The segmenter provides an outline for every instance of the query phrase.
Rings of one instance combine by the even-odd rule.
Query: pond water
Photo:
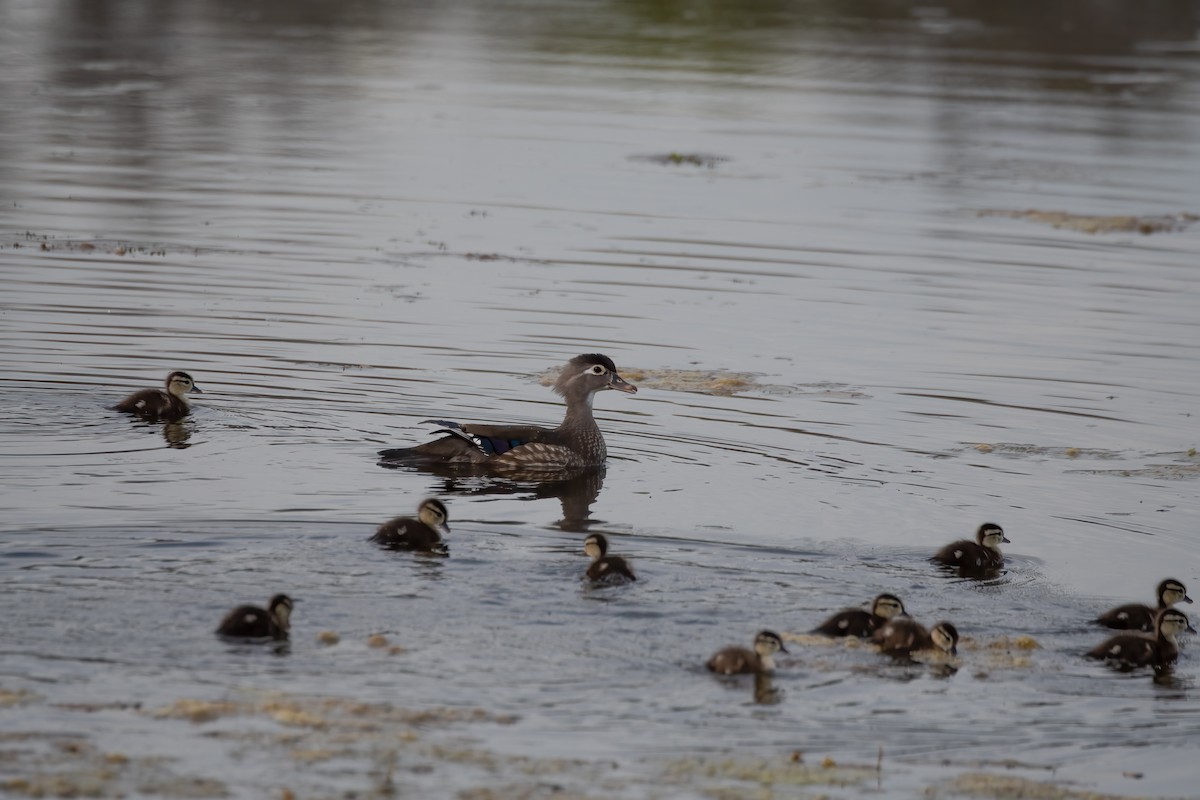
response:
[[[1117,602],[1147,601],[1168,574],[1200,590],[1197,428],[1200,390],[1200,186],[1200,12],[1190,3],[1060,5],[970,2],[446,2],[0,1],[0,331],[0,613],[0,786],[14,794],[75,790],[129,796],[679,797],[997,794],[1005,781],[1056,781],[1066,790],[1192,797],[1200,728],[1194,645],[1170,677],[1118,673],[1080,658],[1105,635],[1086,621]],[[563,409],[540,376],[583,352],[607,353],[640,390],[595,399],[610,458],[604,475],[551,485],[379,467],[375,451],[429,440],[432,419],[557,424]],[[952,619],[969,638],[957,672],[888,663],[869,649],[794,640],[770,685],[712,679],[701,666],[713,651],[767,628],[796,634],[888,590],[920,620]],[[377,525],[435,494],[450,508],[449,559],[379,551],[366,541]],[[288,647],[223,644],[211,634],[225,610],[280,591],[298,598]],[[940,576],[926,557],[989,520],[1005,526],[1007,572],[991,581]],[[187,369],[205,391],[183,423],[150,425],[108,410],[131,389],[158,385],[171,369]],[[582,585],[584,530],[603,531],[640,574],[636,585],[595,589]]]

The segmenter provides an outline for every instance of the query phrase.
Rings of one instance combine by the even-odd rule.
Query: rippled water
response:
[[[150,713],[185,698],[219,700],[267,690],[418,708],[481,709],[509,720],[419,729],[419,737],[504,755],[586,761],[544,780],[601,796],[702,796],[720,775],[650,785],[666,760],[697,756],[829,758],[884,767],[877,778],[839,792],[917,793],[975,767],[1114,793],[1190,796],[1200,723],[1192,652],[1169,680],[1113,673],[1078,657],[1104,636],[1085,621],[1116,602],[1147,600],[1168,573],[1200,589],[1196,419],[1200,394],[1200,230],[1089,233],[986,212],[1062,211],[1094,217],[1200,214],[1200,17],[1188,3],[1091,8],[1085,18],[1031,4],[624,3],[39,2],[0,0],[0,275],[0,572],[0,608],[7,620],[0,665],[0,770],[24,778],[65,768],[35,743],[76,736],[125,752],[171,756],[174,774],[219,779],[237,797],[290,786],[304,796],[370,792],[386,760],[377,741],[323,759],[260,740],[275,722],[251,716],[205,724],[158,719]],[[426,440],[432,419],[557,423],[563,408],[537,377],[577,353],[596,351],[648,376],[636,397],[605,393],[595,403],[611,456],[603,481],[545,485],[377,467],[376,450]],[[705,657],[766,627],[797,633],[884,590],[898,593],[919,620],[951,619],[975,640],[956,675],[886,664],[868,650],[795,642],[767,694],[702,672]],[[400,749],[396,788],[449,796],[500,780],[517,797],[524,761],[489,766]],[[451,558],[431,559],[380,551],[365,542],[375,526],[434,493],[448,502]],[[224,610],[278,591],[299,597],[289,648],[225,645],[210,635]],[[989,519],[1005,526],[1010,569],[996,582],[963,582],[935,574],[925,557]],[[158,384],[172,368],[189,370],[205,391],[184,423],[147,425],[107,409],[131,389]],[[581,585],[583,529],[603,530],[640,573],[636,585],[593,590]],[[689,371],[754,373],[760,385],[729,396],[682,390]],[[121,773],[125,794],[158,795],[151,778]],[[988,648],[1030,635],[1038,651]],[[404,653],[366,644],[382,633]]]

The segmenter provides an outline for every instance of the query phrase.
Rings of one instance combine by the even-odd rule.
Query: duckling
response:
[[[1186,588],[1182,582],[1169,578],[1162,581],[1157,588],[1158,607],[1154,608],[1143,604],[1126,604],[1109,610],[1092,622],[1112,629],[1137,630],[1145,632],[1155,632],[1155,619],[1157,612],[1181,602],[1192,603],[1192,599],[1188,596]]]
[[[1179,653],[1175,634],[1182,632],[1196,632],[1185,613],[1177,609],[1169,607],[1158,610],[1155,619],[1155,634],[1151,636],[1143,634],[1131,633],[1116,635],[1086,653],[1087,658],[1108,660],[1123,669],[1131,669],[1143,666],[1150,666],[1157,670],[1168,669],[1176,660]]]
[[[721,650],[711,657],[706,666],[711,671],[723,675],[746,674],[760,674],[773,671],[776,666],[771,656],[777,652],[788,653],[779,634],[768,630],[763,630],[756,635],[753,650],[741,647],[733,646]]]
[[[957,568],[963,576],[981,576],[999,569],[1003,566],[1004,558],[999,548],[999,544],[1009,542],[1000,526],[993,523],[984,523],[977,529],[976,542],[960,540],[947,545],[941,549],[931,558],[931,562]]]
[[[954,625],[945,621],[937,623],[932,630],[927,630],[913,619],[905,617],[890,619],[873,634],[872,640],[880,646],[881,652],[889,655],[903,657],[919,651],[930,650],[957,655],[956,647],[959,635]]]
[[[619,581],[624,580],[635,581],[636,577],[628,563],[625,559],[619,556],[607,556],[608,545],[606,537],[599,533],[592,533],[585,539],[584,552],[593,560],[586,572],[586,577],[593,581]]]
[[[877,629],[893,617],[907,615],[900,599],[892,594],[880,594],[874,599],[870,612],[860,608],[846,609],[830,617],[812,632],[834,637],[850,636],[864,638],[871,636]]]
[[[270,599],[267,610],[255,606],[247,605],[239,606],[227,614],[216,631],[218,635],[234,637],[287,639],[290,631],[290,616],[294,602],[290,597],[284,594],[277,594]]]
[[[370,540],[388,548],[431,552],[445,549],[441,535],[450,533],[447,525],[448,515],[445,505],[436,499],[430,498],[423,501],[419,506],[417,518],[405,517],[397,517],[381,525]]]
[[[442,438],[414,447],[383,450],[378,453],[384,465],[413,463],[474,465],[497,471],[556,470],[572,470],[603,465],[607,456],[606,444],[592,413],[593,398],[598,392],[610,389],[632,394],[638,389],[623,379],[611,359],[601,354],[583,354],[571,359],[562,369],[553,387],[554,391],[564,398],[567,408],[562,424],[553,429],[527,425],[509,426],[464,424],[442,420],[429,420],[441,426]]]
[[[165,382],[166,390],[148,389],[137,391],[111,408],[116,411],[133,414],[146,419],[167,421],[177,421],[188,414],[190,407],[186,395],[191,392],[203,393],[188,373],[180,371],[175,371],[169,374]]]

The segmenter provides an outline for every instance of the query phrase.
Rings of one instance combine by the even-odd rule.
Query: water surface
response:
[[[1,606],[8,621],[0,667],[5,767],[24,780],[87,763],[89,748],[134,755],[106,785],[134,795],[279,792],[321,795],[395,789],[451,794],[493,784],[515,796],[541,779],[600,796],[699,796],[734,778],[680,768],[678,759],[826,758],[883,770],[836,793],[955,791],[954,775],[977,769],[1119,794],[1188,796],[1200,718],[1191,652],[1170,680],[1113,673],[1078,657],[1104,636],[1085,621],[1116,602],[1145,601],[1168,573],[1200,590],[1195,420],[1200,392],[1199,231],[1089,234],[983,211],[1155,216],[1200,211],[1197,12],[1187,3],[1094,8],[1084,17],[1031,4],[753,3],[144,3],[3,1],[0,55],[0,245]],[[579,352],[605,352],[624,370],[658,371],[634,397],[605,393],[595,403],[611,456],[603,479],[548,486],[377,467],[375,450],[425,440],[430,418],[554,424],[562,407],[537,376]],[[797,633],[884,590],[898,593],[919,620],[951,619],[975,639],[956,674],[887,664],[869,650],[796,643],[767,693],[703,673],[706,656],[765,627]],[[266,692],[409,710],[460,709],[430,722],[380,722],[391,738],[332,742],[326,726],[261,705]],[[435,493],[448,502],[453,530],[449,559],[412,558],[371,548],[373,527]],[[210,635],[222,612],[281,590],[300,598],[289,648],[227,646]],[[924,558],[988,519],[1011,537],[1007,574],[982,584],[938,576]],[[148,425],[107,410],[130,389],[158,384],[172,368],[189,370],[206,391],[184,423]],[[630,587],[593,590],[581,585],[583,529],[605,531],[642,577]],[[754,373],[761,385],[728,396],[686,391],[660,377],[672,370]],[[153,715],[184,699],[249,703],[204,723]],[[993,648],[1027,635],[1041,649]],[[368,646],[377,633],[405,652]]]

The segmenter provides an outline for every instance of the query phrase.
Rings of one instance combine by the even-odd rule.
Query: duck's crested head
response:
[[[1162,635],[1173,638],[1176,633],[1187,632],[1195,633],[1197,631],[1192,626],[1189,619],[1185,613],[1175,608],[1163,608],[1156,616],[1156,630]]]
[[[576,395],[587,396],[601,390],[612,389],[628,393],[637,393],[637,387],[624,380],[618,373],[615,363],[608,357],[602,354],[581,354],[573,358],[563,367],[553,387],[554,391],[565,398]]]
[[[270,599],[268,606],[268,611],[274,616],[282,630],[286,631],[290,630],[290,615],[294,606],[294,600],[285,594],[277,594]]]
[[[959,640],[959,635],[955,626],[951,622],[943,621],[936,624],[930,632],[930,637],[935,646],[940,650],[948,653],[952,655],[956,655],[957,651],[956,647]]]
[[[983,546],[995,549],[1002,543],[1010,543],[1001,527],[995,523],[985,522],[978,527],[976,538],[978,543]]]
[[[445,505],[439,500],[435,498],[427,498],[421,502],[418,511],[418,516],[419,520],[429,527],[437,529],[446,529],[446,524],[448,520],[448,513]]]
[[[606,537],[602,534],[598,533],[592,533],[587,536],[584,543],[584,553],[594,560],[604,557],[607,553],[608,545]]]
[[[788,653],[779,634],[773,631],[767,630],[762,630],[756,636],[754,643],[754,650],[761,656],[767,657],[777,652],[781,652]]]
[[[184,395],[192,392],[197,393],[204,393],[195,383],[193,379],[188,373],[181,371],[174,371],[168,375],[165,382],[167,391],[169,394],[182,399]]]
[[[1164,606],[1170,606],[1183,602],[1191,604],[1193,601],[1187,594],[1186,586],[1182,582],[1172,578],[1167,578],[1160,583],[1157,590],[1157,594],[1161,604]]]
[[[906,614],[902,601],[894,595],[885,593],[877,596],[872,603],[872,614],[885,619],[889,619],[899,616],[905,616]]]

